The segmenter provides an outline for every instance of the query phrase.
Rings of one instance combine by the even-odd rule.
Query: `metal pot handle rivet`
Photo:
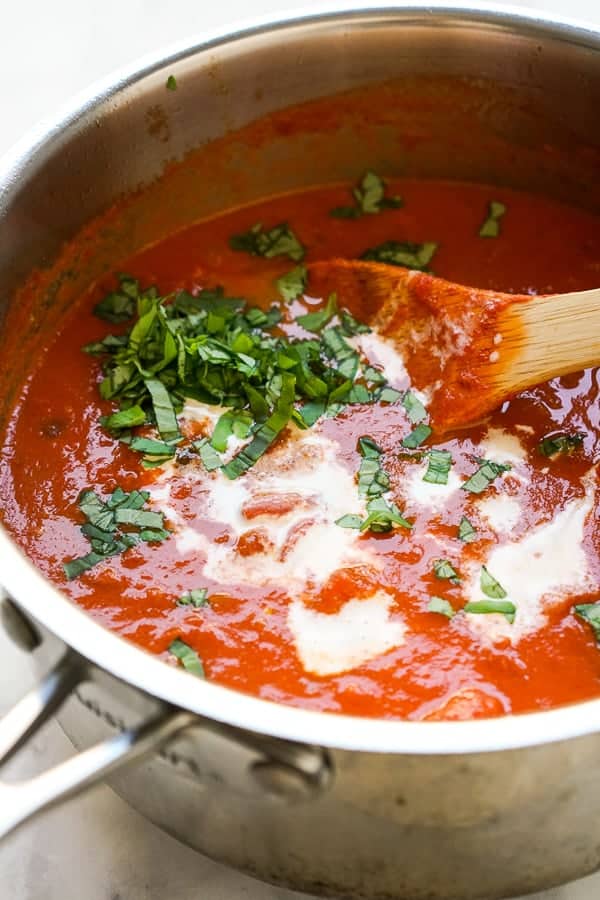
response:
[[[125,730],[107,739],[38,775],[22,781],[10,783],[0,780],[0,838],[4,837],[34,815],[78,793],[97,782],[118,767],[156,750],[193,721],[189,713],[166,710],[154,718],[139,725]],[[21,699],[0,721],[0,766],[6,763],[61,705],[77,685],[86,677],[84,662],[68,652],[40,683]]]

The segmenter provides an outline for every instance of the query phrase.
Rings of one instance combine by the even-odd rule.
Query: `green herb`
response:
[[[438,559],[433,562],[433,569],[436,577],[441,580],[450,580],[452,583],[457,584],[462,580],[449,561],[446,559]]]
[[[427,608],[429,612],[442,614],[449,619],[451,619],[457,614],[449,601],[441,597],[433,595],[430,600]]]
[[[205,678],[205,672],[201,661],[196,651],[183,641],[177,637],[169,646],[169,652],[176,657],[187,671],[196,676],[201,678]]]
[[[169,75],[166,81],[166,88],[171,91],[175,91],[177,88],[177,81],[174,75]]]
[[[163,382],[154,378],[145,380],[146,388],[150,395],[152,403],[154,415],[158,430],[162,438],[166,441],[178,438],[180,435],[178,424],[175,412],[169,392]]]
[[[417,396],[409,390],[404,393],[402,400],[402,404],[406,411],[409,419],[412,424],[418,424],[424,421],[427,417],[427,412],[424,406]]]
[[[600,602],[593,603],[581,604],[574,606],[574,613],[583,621],[590,625],[593,631],[597,642],[600,643]]]
[[[263,453],[291,418],[301,427],[309,427],[321,415],[336,415],[346,403],[369,403],[381,397],[386,385],[369,390],[362,381],[360,357],[346,339],[346,331],[358,328],[358,322],[341,313],[339,326],[325,328],[318,338],[290,339],[271,331],[281,318],[277,309],[266,312],[246,305],[243,299],[225,297],[220,289],[202,291],[194,296],[183,291],[162,299],[152,288],[139,295],[136,318],[125,340],[105,341],[104,378],[99,386],[102,398],[119,402],[122,410],[102,421],[117,434],[141,424],[156,423],[162,442],[168,444],[180,438],[177,417],[186,398],[228,408],[213,434],[213,449],[224,448],[230,433],[242,438],[252,435],[254,440],[227,467],[227,472],[243,471]],[[281,400],[283,381],[293,387],[291,402]],[[143,462],[147,467],[161,462],[148,453]],[[204,463],[209,459],[207,449],[200,450]],[[275,426],[269,421],[276,411]],[[281,420],[284,410],[288,420]]]
[[[469,543],[477,540],[477,531],[467,517],[463,516],[460,521],[457,535],[459,540],[463,541],[465,543]]]
[[[339,526],[344,528],[355,529],[359,530],[361,527],[363,521],[360,515],[354,514],[346,514],[336,520],[335,524]]]
[[[299,265],[277,279],[276,284],[280,294],[286,302],[290,302],[303,295],[306,287],[307,279],[307,268],[303,265]]]
[[[78,505],[86,520],[80,529],[90,542],[91,550],[88,554],[65,563],[63,567],[68,579],[71,580],[93,567],[103,560],[121,553],[133,546],[140,541],[159,542],[167,538],[170,534],[163,526],[164,514],[142,509],[150,496],[146,491],[134,491],[127,493],[118,486],[105,501],[92,490],[84,490],[79,496]],[[124,531],[122,526],[132,529],[138,529]]]
[[[495,238],[499,236],[500,232],[500,222],[506,211],[506,206],[502,203],[498,201],[491,201],[489,205],[488,215],[485,221],[479,231],[479,236],[486,238]]]
[[[432,430],[428,425],[421,423],[416,426],[401,442],[402,446],[407,449],[414,449],[420,446],[424,441],[428,439],[432,432]]]
[[[438,243],[428,242],[421,244],[409,242],[401,242],[390,240],[367,250],[361,255],[361,259],[405,267],[417,270],[426,270],[438,247]]]
[[[423,477],[423,481],[435,484],[447,484],[449,472],[453,462],[451,454],[448,450],[432,449],[428,451],[428,469]]]
[[[207,471],[212,471],[221,467],[223,463],[220,456],[211,445],[209,439],[205,437],[194,442],[192,446],[196,449],[204,466]]]
[[[255,256],[260,256],[266,258],[271,258],[279,256],[286,256],[297,262],[303,259],[305,251],[302,245],[287,223],[281,223],[264,232],[262,224],[257,223],[249,231],[231,237],[229,243],[232,250],[245,252]]]
[[[483,614],[489,614],[496,613],[503,614],[509,623],[513,624],[516,612],[516,607],[511,601],[497,600],[469,601],[463,608],[464,613]]]
[[[108,430],[112,432],[118,432],[122,430],[142,425],[146,423],[146,414],[142,408],[137,404],[107,416],[101,417],[101,424]]]
[[[379,496],[388,490],[390,485],[389,477],[380,465],[380,458],[383,452],[379,446],[368,436],[363,436],[358,439],[358,449],[362,457],[358,475],[358,490],[360,496],[374,497]]]
[[[262,456],[289,422],[292,415],[295,392],[295,377],[290,374],[282,374],[280,391],[276,401],[274,409],[268,420],[257,429],[251,442],[236,456],[228,463],[222,467],[222,471],[229,479],[234,479],[247,470]]]
[[[169,443],[148,438],[135,436],[131,440],[129,446],[134,450],[150,456],[161,457],[173,457],[176,453],[176,447],[174,442]]]
[[[357,186],[351,191],[356,205],[336,207],[329,212],[331,216],[339,218],[357,218],[363,215],[379,213],[385,209],[402,207],[403,201],[399,196],[385,198],[385,188],[387,183],[373,172],[367,171]]]
[[[502,599],[506,597],[507,593],[497,580],[491,575],[486,567],[482,566],[480,577],[480,585],[482,592],[491,598]]]
[[[131,319],[134,314],[137,301],[140,295],[138,281],[126,275],[120,275],[119,280],[119,289],[108,294],[94,307],[94,315],[112,323],[120,323]]]
[[[199,589],[192,589],[181,596],[177,601],[177,605],[182,606],[191,606],[195,608],[200,608],[208,605],[208,588],[201,588]]]
[[[338,312],[337,305],[337,298],[334,292],[329,297],[325,307],[321,310],[302,315],[296,318],[296,322],[308,331],[315,332],[320,332]]]
[[[570,455],[575,450],[580,448],[583,442],[585,435],[581,433],[570,434],[566,433],[558,433],[544,438],[538,446],[538,452],[543,456],[550,458],[560,454]]]
[[[376,497],[367,504],[367,517],[361,522],[360,531],[370,531],[374,533],[387,533],[397,526],[409,529],[413,527],[411,523],[403,517],[397,506],[393,503],[389,503],[382,497]]]
[[[248,411],[242,410],[240,411],[226,412],[219,417],[214,429],[211,440],[211,444],[214,449],[220,452],[225,452],[227,448],[229,437],[233,436],[239,439],[244,440],[250,435],[252,426],[252,416]]]
[[[402,396],[401,392],[388,386],[386,386],[376,393],[375,398],[378,402],[393,403],[397,401]]]
[[[499,476],[510,469],[511,465],[497,463],[489,460],[479,459],[479,469],[472,475],[461,485],[461,489],[473,493],[478,494],[482,492]]]

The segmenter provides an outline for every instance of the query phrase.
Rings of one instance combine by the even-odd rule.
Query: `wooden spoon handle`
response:
[[[502,338],[498,348],[498,361],[494,368],[496,387],[503,393],[511,393],[560,375],[576,371],[600,363],[600,289],[568,294],[532,297],[528,302],[511,304],[499,315],[498,330]]]

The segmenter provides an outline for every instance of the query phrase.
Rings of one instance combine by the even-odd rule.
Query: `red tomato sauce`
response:
[[[573,614],[573,605],[600,600],[598,457],[600,453],[600,375],[595,369],[554,380],[517,396],[481,424],[426,442],[453,454],[452,476],[465,481],[489,429],[499,429],[518,440],[524,456],[478,496],[457,488],[433,508],[410,495],[418,463],[402,454],[401,439],[412,430],[402,403],[349,406],[335,417],[321,419],[311,430],[337,448],[336,462],[352,479],[360,466],[357,439],[367,434],[383,449],[382,464],[390,479],[391,497],[414,527],[356,537],[355,562],[328,573],[323,580],[311,578],[262,584],[212,579],[205,572],[207,545],[223,547],[224,559],[249,560],[258,567],[273,549],[264,516],[289,517],[305,504],[305,529],[321,500],[292,492],[253,492],[243,500],[241,532],[205,513],[211,477],[196,462],[174,468],[165,523],[175,534],[161,543],[140,544],[68,582],[61,564],[89,550],[76,500],[85,487],[98,492],[160,486],[163,469],[143,470],[139,455],[107,433],[98,420],[117,408],[99,397],[100,360],[81,352],[82,345],[125,330],[96,318],[92,308],[117,282],[113,276],[92,287],[65,319],[59,334],[49,334],[45,353],[33,365],[5,435],[0,472],[0,494],[6,527],[42,571],[99,622],[177,666],[168,648],[179,637],[198,653],[209,680],[267,699],[318,710],[387,718],[467,718],[544,709],[600,695],[600,653],[591,628]],[[278,297],[273,281],[296,265],[286,258],[264,259],[229,249],[229,238],[260,222],[267,228],[287,220],[306,249],[306,262],[333,257],[356,258],[368,248],[389,240],[439,243],[430,267],[447,280],[503,291],[551,293],[596,287],[600,277],[600,219],[536,195],[480,185],[438,181],[392,180],[387,193],[403,196],[404,206],[355,219],[331,218],[330,209],[351,203],[348,184],[278,197],[198,223],[128,260],[122,269],[162,293],[216,286],[266,308]],[[514,642],[505,636],[490,643],[461,611],[466,601],[467,573],[483,564],[498,546],[524,539],[587,496],[592,498],[580,541],[587,577],[573,588],[567,584],[543,599],[538,624]],[[389,598],[386,627],[402,624],[404,639],[358,664],[323,675],[303,665],[290,625],[291,604],[332,617],[381,591]],[[507,530],[493,528],[478,504],[500,494],[510,497],[519,513]],[[536,449],[543,438],[559,430],[585,435],[575,452],[548,459]],[[491,200],[501,201],[507,208],[498,238],[480,238],[478,233]],[[260,473],[283,451],[285,466],[302,465],[284,457],[293,440],[289,428],[256,468]],[[209,604],[197,609],[176,604],[185,591],[207,587]],[[456,583],[435,577],[433,564],[446,558],[463,579]],[[453,619],[427,610],[432,596],[443,596],[457,612]],[[466,544],[456,537],[462,515],[476,526],[478,540]],[[182,527],[202,537],[186,550],[174,537]],[[286,545],[277,549],[282,567],[299,535],[286,534]],[[286,321],[316,305],[295,300]],[[188,432],[211,435],[202,421],[184,425]],[[356,497],[349,491],[348,514],[356,509]],[[160,508],[159,494],[151,494],[150,508]],[[312,551],[327,555],[326,544]],[[298,327],[284,324],[292,335]]]

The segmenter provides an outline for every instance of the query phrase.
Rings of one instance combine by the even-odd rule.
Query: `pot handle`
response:
[[[189,726],[193,719],[190,714],[165,708],[163,712],[137,726],[124,730],[63,762],[31,778],[16,782],[0,781],[0,840],[36,814],[82,791],[100,780],[116,768],[158,749],[180,731]],[[0,766],[7,762],[62,704],[87,674],[83,661],[68,651],[41,682],[20,700],[0,721]]]

